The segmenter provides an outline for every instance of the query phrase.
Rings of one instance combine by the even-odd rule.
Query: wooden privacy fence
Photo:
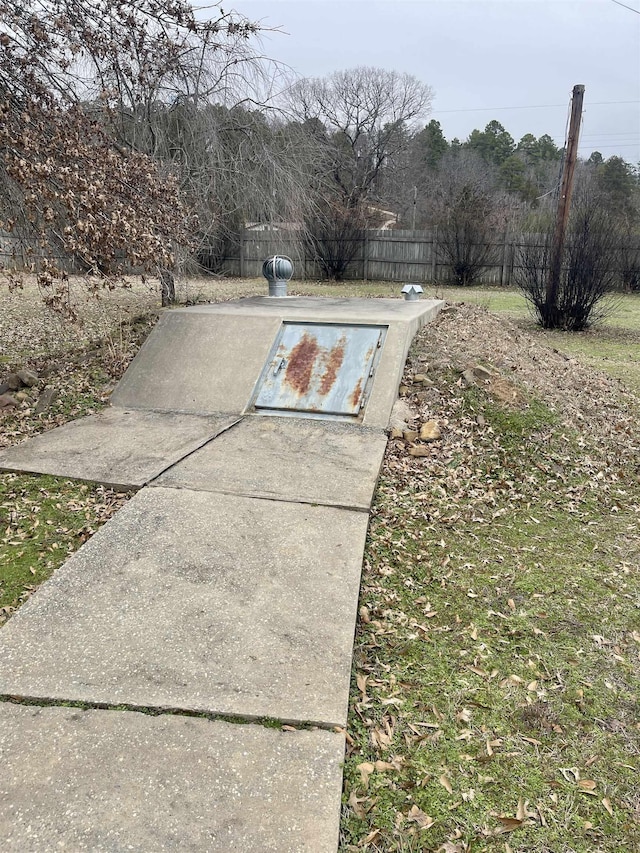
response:
[[[355,240],[355,252],[344,277],[351,280],[445,283],[452,281],[453,277],[438,241],[438,230],[434,228],[420,231],[398,230],[371,230]],[[242,232],[231,254],[221,262],[217,259],[215,271],[244,278],[261,277],[263,260],[276,254],[290,256],[294,264],[294,280],[319,280],[325,277],[321,265],[310,256],[300,233],[289,228],[273,228],[247,229]],[[540,235],[518,233],[506,233],[490,246],[488,265],[480,273],[477,284],[508,286],[513,282],[514,273],[519,269],[520,250],[525,246],[543,239]],[[0,234],[0,265],[10,269],[28,268],[32,258],[23,242],[12,236]],[[617,251],[617,273],[620,287],[624,284],[623,269],[636,266],[636,278],[640,283],[640,239],[631,240]],[[82,267],[69,257],[56,259],[61,267],[69,272],[82,272]]]
[[[345,279],[356,280],[443,283],[452,281],[453,277],[439,244],[437,228],[419,231],[399,230],[368,231],[356,244],[354,257],[346,270]],[[228,257],[224,263],[224,271],[231,275],[249,278],[261,276],[262,261],[275,254],[285,254],[294,261],[294,279],[322,279],[324,275],[320,264],[309,255],[299,234],[289,229],[274,229],[260,230],[246,229],[240,237],[238,257]],[[478,284],[509,286],[519,265],[520,251],[525,246],[543,239],[540,235],[505,233],[501,239],[491,244],[488,256],[489,264],[481,271]],[[628,258],[639,258],[640,240],[619,249],[619,272],[622,285],[622,271]]]

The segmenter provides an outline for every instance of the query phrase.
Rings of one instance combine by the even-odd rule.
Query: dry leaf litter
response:
[[[544,491],[546,507],[586,519],[585,498],[597,499],[604,519],[627,504],[630,487],[637,487],[640,459],[639,400],[623,384],[549,347],[521,327],[478,306],[447,305],[436,321],[422,329],[412,347],[389,428],[390,437],[371,520],[369,549],[364,565],[355,659],[357,696],[352,699],[352,716],[368,729],[368,742],[347,738],[347,754],[358,761],[359,783],[344,791],[352,814],[374,826],[355,845],[344,842],[341,849],[400,850],[419,832],[434,826],[434,820],[415,803],[397,812],[394,832],[376,826],[376,796],[368,793],[371,778],[401,770],[407,760],[398,752],[404,739],[406,746],[433,743],[443,735],[443,719],[435,705],[419,721],[407,722],[402,688],[392,665],[381,663],[387,637],[394,646],[420,638],[427,642],[438,632],[451,630],[452,613],[439,615],[429,600],[426,584],[415,582],[410,567],[425,559],[444,588],[451,573],[457,541],[517,510],[532,529],[541,522],[527,511]],[[552,675],[542,672],[532,679],[491,670],[479,655],[462,667],[483,681],[497,678],[505,697],[524,688],[529,694],[521,717],[545,732],[564,734],[545,701],[534,701]],[[545,828],[545,809],[531,810],[521,798],[513,815],[494,812],[476,827],[477,837],[489,839],[526,827]],[[483,753],[488,761],[503,748],[504,738],[473,730],[469,708],[461,708],[454,718],[461,746],[484,736]],[[640,563],[640,540],[636,523],[617,547],[623,560],[612,568],[611,583],[624,590],[629,567]],[[622,637],[615,651],[633,669],[630,678],[640,679],[640,659],[635,648],[640,634],[633,632]],[[391,578],[395,575],[421,608],[421,619],[406,615]],[[487,611],[498,623],[517,615],[520,604],[505,591],[502,612]],[[450,774],[436,771],[406,790],[410,791],[436,783],[450,793]],[[458,829],[437,849],[463,851],[471,849]],[[440,545],[442,557],[434,564],[419,543]],[[455,628],[475,643],[480,638],[473,623]],[[468,790],[450,805],[455,810],[474,800],[474,790]],[[486,600],[470,587],[466,595],[485,614]],[[592,780],[584,780],[576,786],[581,793],[593,793]],[[542,741],[524,735],[520,741],[537,748]],[[625,718],[626,738],[631,736],[632,722]],[[601,805],[611,815],[610,800],[605,797]],[[534,625],[533,635],[545,633]],[[639,517],[640,506],[630,508]]]

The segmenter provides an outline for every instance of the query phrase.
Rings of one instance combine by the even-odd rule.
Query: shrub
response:
[[[585,330],[611,312],[614,304],[610,297],[616,286],[616,258],[619,235],[615,224],[595,200],[584,200],[575,207],[570,218],[562,253],[560,273],[557,291],[549,295],[547,286],[551,263],[553,232],[552,228],[520,247],[518,264],[514,275],[516,283],[533,309],[538,322],[543,328],[576,331]]]

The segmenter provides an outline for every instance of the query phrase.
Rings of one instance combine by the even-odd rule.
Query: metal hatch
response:
[[[339,416],[357,416],[364,405],[377,362],[377,354],[382,345],[386,331],[384,326],[308,323],[290,323],[284,322],[259,382],[255,404],[256,410],[266,410]]]

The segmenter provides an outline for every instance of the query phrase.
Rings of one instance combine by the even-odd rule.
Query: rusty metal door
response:
[[[276,410],[331,415],[356,416],[364,404],[369,384],[373,375],[377,353],[383,342],[386,327],[378,326],[306,323],[284,323],[263,373],[255,403],[256,409]]]

